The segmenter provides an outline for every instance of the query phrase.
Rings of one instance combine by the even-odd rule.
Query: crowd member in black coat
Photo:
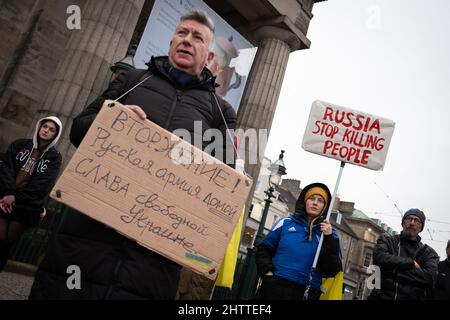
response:
[[[142,119],[147,118],[169,131],[184,129],[194,134],[194,121],[201,121],[203,131],[212,128],[221,129],[224,141],[223,145],[227,145],[230,136],[226,128],[235,129],[236,115],[234,109],[216,94],[214,78],[209,70],[205,66],[213,57],[211,50],[214,27],[208,16],[200,11],[191,11],[182,17],[170,43],[169,56],[152,58],[148,65],[148,70],[134,70],[118,76],[104,93],[75,118],[70,135],[71,141],[75,146],[79,145],[99,111],[105,99],[117,99],[122,96],[119,101],[132,110]],[[134,241],[120,234],[100,223],[74,210],[70,210],[59,233],[50,244],[46,256],[37,273],[30,295],[30,299],[174,299],[177,291],[181,266],[166,258],[139,245]],[[81,273],[81,290],[68,290],[66,283],[68,277],[67,268],[72,265],[78,266]],[[143,82],[128,94],[124,94],[139,82]]]
[[[54,146],[58,141],[61,134],[61,121],[55,117],[46,117],[37,122],[35,131],[32,139],[20,139],[12,142],[0,163],[0,271],[5,267],[11,246],[30,227],[38,225],[44,202],[55,182],[61,165],[61,156]]]
[[[422,243],[419,233],[423,230],[426,218],[424,213],[418,209],[410,209],[403,215],[402,222],[403,230],[400,235],[391,236],[387,234],[382,234],[379,238],[373,254],[373,263],[379,267],[381,271],[381,288],[372,290],[369,300],[420,300],[431,299],[431,292],[437,276],[437,269],[439,258],[435,250],[427,245]]]
[[[439,300],[450,300],[450,240],[449,240],[446,247],[447,258],[438,264],[438,277],[435,285],[434,292],[434,299]]]

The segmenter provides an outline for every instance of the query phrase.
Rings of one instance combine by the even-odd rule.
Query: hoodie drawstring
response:
[[[312,240],[312,233],[313,233],[312,231],[314,222],[321,217],[319,216],[318,216],[312,220],[310,224],[310,228],[309,239],[310,243]]]

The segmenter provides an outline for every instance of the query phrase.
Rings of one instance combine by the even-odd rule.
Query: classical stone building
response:
[[[110,67],[124,57],[130,47],[138,45],[155,0],[2,0],[0,4],[0,110],[0,153],[5,151],[11,141],[30,135],[38,118],[51,114],[57,116],[62,120],[64,128],[58,147],[66,163],[75,152],[69,141],[70,126],[74,117],[103,91],[112,78]],[[205,0],[204,2],[251,43],[258,48],[242,99],[238,115],[238,129],[264,129],[270,131],[290,53],[294,51],[310,48],[310,43],[307,34],[314,4],[324,0]],[[246,164],[246,171],[257,181],[262,163]],[[80,29],[69,28],[68,23],[76,9],[80,9]],[[245,147],[247,153],[264,154],[265,145],[254,143]]]
[[[0,35],[2,39],[0,46],[0,152],[4,151],[12,140],[30,134],[38,117],[53,113],[62,118],[65,128],[58,148],[67,159],[74,153],[68,138],[71,121],[88,103],[101,93],[111,78],[110,66],[124,57],[129,47],[138,44],[155,0],[5,0],[0,3]],[[239,32],[258,49],[242,100],[238,116],[238,127],[270,130],[290,52],[309,48],[310,42],[306,35],[312,16],[313,4],[324,0],[261,0],[239,1],[206,0],[203,1]],[[73,5],[81,8],[81,29],[70,30],[66,24],[73,10]],[[260,168],[260,163],[245,168],[256,181]],[[247,152],[255,152],[260,148],[263,155],[265,146],[253,144],[246,147]]]

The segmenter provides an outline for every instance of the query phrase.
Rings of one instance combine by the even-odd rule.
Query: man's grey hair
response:
[[[211,37],[210,48],[212,48],[214,42],[214,38],[215,28],[213,20],[202,10],[200,9],[194,9],[190,11],[181,16],[180,21],[181,22],[188,20],[192,20],[206,26],[211,32]]]

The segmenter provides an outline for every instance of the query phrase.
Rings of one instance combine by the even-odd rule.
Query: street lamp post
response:
[[[110,68],[112,75],[111,81],[115,78],[116,78],[122,73],[135,69],[134,56],[136,52],[136,47],[132,46],[127,52],[126,56],[124,58],[119,61],[114,63]]]
[[[265,204],[254,243],[253,248],[247,248],[247,255],[243,275],[243,279],[239,293],[239,299],[247,300],[253,297],[256,287],[258,277],[256,267],[256,254],[257,246],[264,240],[264,230],[270,206],[273,201],[270,199],[274,198],[273,192],[275,191],[275,187],[280,184],[282,176],[286,174],[286,170],[283,159],[284,155],[284,150],[282,150],[277,161],[270,166],[269,187],[265,193],[267,197],[265,200]]]

